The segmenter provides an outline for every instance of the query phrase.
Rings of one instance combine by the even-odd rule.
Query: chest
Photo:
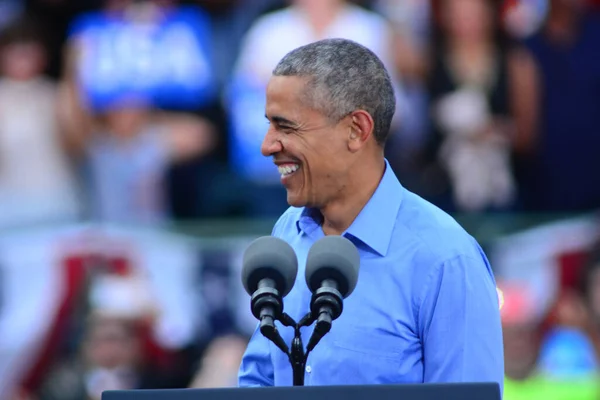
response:
[[[54,98],[42,90],[38,91],[34,90],[21,91],[17,90],[3,90],[0,94],[0,143],[4,151],[8,153],[17,153],[21,156],[25,148],[35,151],[44,150],[53,150],[56,146],[57,139],[55,129],[55,119],[53,102]]]
[[[344,307],[341,316],[333,322],[331,330],[319,343],[308,357],[304,384],[313,385],[418,382],[422,380],[422,356],[421,343],[418,336],[409,287],[411,281],[390,264],[391,260],[366,253],[361,251],[361,267],[357,286],[354,292],[344,300]],[[305,259],[302,244],[295,246],[299,259],[299,271],[296,285],[284,301],[284,310],[298,322],[309,310],[311,294],[305,282],[304,271]],[[275,376],[276,384],[292,384],[291,368],[285,355],[272,345],[272,357],[276,372]],[[280,330],[286,343],[291,343],[294,329],[282,327]],[[307,344],[313,330],[312,326],[302,329],[302,343]]]

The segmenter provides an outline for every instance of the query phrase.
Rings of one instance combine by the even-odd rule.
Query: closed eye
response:
[[[295,123],[283,117],[279,116],[272,116],[270,119],[266,114],[265,116],[269,122],[269,124],[273,123],[279,131],[280,130],[286,132],[291,132],[297,130],[297,127]]]
[[[276,122],[273,122],[269,120],[266,121],[266,122],[268,126],[274,125],[277,131],[280,131],[286,133],[292,133],[297,131],[297,128],[285,125],[282,125]]]

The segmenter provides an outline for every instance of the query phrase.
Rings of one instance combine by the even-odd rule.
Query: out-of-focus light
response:
[[[548,11],[548,0],[510,0],[505,3],[504,14],[504,20],[505,26],[509,33],[514,36],[520,38],[528,37],[538,31],[544,22]]]

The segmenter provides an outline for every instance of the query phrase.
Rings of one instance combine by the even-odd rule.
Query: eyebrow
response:
[[[296,127],[299,125],[298,124],[283,117],[279,116],[273,116],[269,118],[266,114],[265,117],[266,118],[278,124],[279,125],[286,125],[292,127]]]

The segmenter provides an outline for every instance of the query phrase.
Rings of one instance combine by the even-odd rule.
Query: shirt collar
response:
[[[383,257],[387,254],[393,231],[402,199],[403,188],[394,173],[387,160],[385,160],[385,172],[376,190],[373,195],[344,234],[345,236],[350,235],[359,240]],[[304,208],[296,222],[298,232],[303,231],[309,235],[322,224],[322,215],[316,209]]]

